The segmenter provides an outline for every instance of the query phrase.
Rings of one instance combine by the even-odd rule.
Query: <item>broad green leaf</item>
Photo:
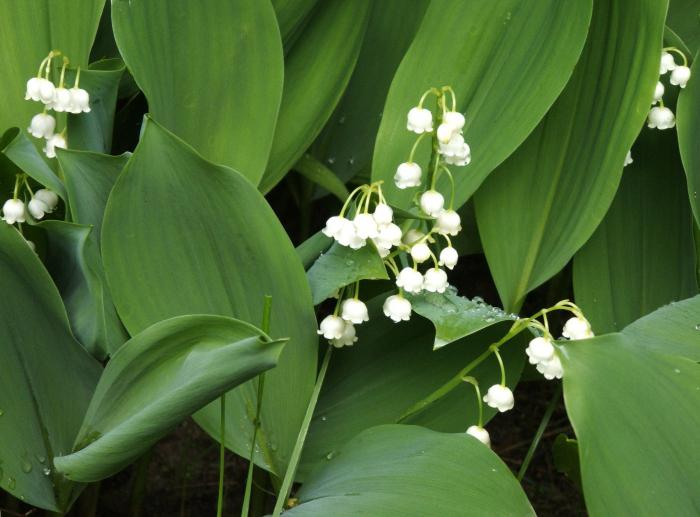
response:
[[[298,160],[294,166],[294,169],[307,179],[335,196],[343,203],[348,196],[349,192],[344,183],[337,177],[333,171],[328,168],[322,163],[311,155],[307,153]]]
[[[667,20],[666,22],[669,27],[682,38],[683,42],[687,45],[693,53],[700,49],[700,0],[670,0]]]
[[[88,70],[81,70],[80,81],[80,86],[89,91],[91,112],[74,115],[68,115],[68,148],[73,149],[87,150],[105,153],[110,153],[112,141],[112,132],[119,85],[125,69],[124,64],[120,59],[110,59],[91,64]],[[72,74],[67,74],[72,85],[75,74],[72,70]]]
[[[587,241],[606,213],[613,199],[622,173],[624,158],[636,137],[649,109],[654,88],[658,79],[659,63],[667,2],[654,0],[604,0],[595,4],[589,37],[581,58],[569,83],[546,117],[518,150],[490,176],[476,195],[476,215],[483,246],[504,307],[508,310],[518,309],[527,293],[547,280],[563,268],[577,250]]]
[[[457,190],[455,198],[456,206],[461,206],[473,193],[490,172],[517,148],[538,123],[560,93],[570,75],[583,47],[591,14],[591,1],[525,0],[476,1],[439,0],[431,2],[415,38],[394,77],[384,109],[375,147],[372,168],[372,180],[385,180],[387,198],[400,206],[407,207],[415,192],[411,189],[400,191],[394,186],[393,177],[398,165],[406,160],[417,135],[406,130],[406,114],[419,100],[422,93],[431,87],[452,86],[457,94],[457,109],[466,113],[465,138],[471,147],[473,160],[468,167],[454,169]],[[428,144],[417,155],[416,161],[427,162]]]
[[[326,236],[320,231],[319,231],[313,235],[296,247],[296,252],[305,269],[307,269],[314,264],[317,259],[333,245],[334,241],[332,238]]]
[[[411,408],[441,387],[507,332],[508,326],[504,324],[494,326],[472,335],[450,346],[433,351],[434,327],[426,320],[416,315],[408,322],[394,323],[382,313],[383,295],[369,302],[370,321],[356,327],[359,340],[354,346],[334,351],[305,446],[300,473],[302,477],[314,466],[335,455],[345,443],[359,432],[375,425],[396,423]],[[435,404],[410,417],[407,422],[449,432],[463,432],[478,420],[478,407],[473,386],[463,382]],[[512,342],[502,349],[509,386],[514,387],[521,373],[525,355],[519,342]],[[484,388],[500,381],[500,372],[496,358],[489,358],[468,374],[479,380]],[[495,410],[486,407],[484,413],[486,421],[494,415]]]
[[[91,152],[67,150],[57,150],[57,159],[64,179],[69,201],[71,217],[74,222],[85,225],[92,225],[96,238],[96,243],[100,242],[101,228],[105,209],[110,192],[120,173],[131,155],[126,153],[119,156],[113,156]]]
[[[259,186],[262,192],[268,192],[281,180],[320,132],[340,99],[353,71],[361,46],[371,5],[369,0],[356,0],[349,2],[342,0],[324,0],[313,13],[303,32],[285,58],[284,89],[269,162]]]
[[[78,490],[53,469],[53,457],[70,450],[102,368],[73,338],[59,293],[40,261],[14,227],[2,223],[0,227],[0,291],[4,294],[0,300],[0,354],[3,366],[0,384],[0,486],[13,495],[35,506],[55,511],[66,510]]]
[[[134,461],[181,421],[223,393],[276,365],[285,340],[272,341],[251,325],[231,318],[206,315],[187,315],[154,324],[125,343],[110,360],[100,379],[75,443],[74,452],[55,459],[56,467],[70,479],[85,482],[98,481],[116,473]]]
[[[695,59],[691,69],[691,77],[685,89],[679,94],[677,108],[677,126],[678,144],[687,179],[689,199],[696,222],[700,226],[700,143],[698,136],[700,129],[700,59]]]
[[[265,294],[273,297],[271,335],[291,338],[280,359],[279,366],[266,375],[257,463],[277,473],[283,472],[298,432],[315,379],[317,346],[316,323],[309,289],[303,269],[285,232],[267,203],[250,182],[233,170],[207,162],[181,140],[148,118],[139,145],[119,177],[111,193],[103,222],[102,247],[105,269],[116,307],[131,336],[161,320],[185,314],[218,314],[256,323],[260,322]],[[250,408],[256,407],[256,383],[248,383],[227,396],[227,446],[244,457],[249,454],[253,418]],[[215,438],[219,433],[219,406],[212,404],[196,416],[197,421]]]
[[[692,226],[693,221],[687,198],[684,175],[673,132],[644,129],[632,151],[634,162],[627,166],[613,203],[603,221],[589,240],[577,253],[574,260],[573,278],[576,300],[598,334],[620,330],[630,323],[671,301],[683,299],[698,293],[695,271],[696,260]]]
[[[567,411],[578,439],[583,487],[587,510],[592,517],[615,515],[696,515],[700,508],[700,492],[696,489],[700,476],[700,443],[697,439],[697,430],[700,426],[700,365],[684,357],[665,355],[638,346],[634,337],[625,332],[563,344],[564,392]],[[696,336],[695,347],[700,343]],[[696,318],[685,323],[690,325]]]
[[[429,2],[425,0],[384,0],[373,3],[366,33],[353,75],[337,108],[314,145],[323,161],[344,180],[348,180],[361,170],[369,166],[385,100],[392,80],[402,58],[414,38]]]
[[[0,150],[12,163],[39,183],[55,192],[63,199],[67,200],[67,194],[62,181],[54,172],[41,155],[31,140],[33,137],[29,136],[26,132],[17,128],[8,129],[0,140]]]
[[[343,516],[370,515],[378,517],[402,515],[407,517],[444,516],[480,516],[487,515],[518,516],[535,515],[524,492],[508,468],[495,453],[472,437],[463,433],[445,434],[413,426],[376,426],[361,433],[343,447],[339,454],[313,472],[298,494],[299,505],[285,513],[291,517],[324,515]]]
[[[316,305],[329,298],[341,288],[361,280],[374,279],[388,279],[386,268],[375,247],[369,244],[357,250],[352,249],[334,242],[328,251],[321,254],[308,271],[307,275],[312,294],[312,302]]]
[[[450,289],[444,293],[435,293],[425,292],[421,294],[410,296],[413,309],[416,313],[431,321],[435,328],[434,350],[495,324],[506,321],[513,321],[517,319],[516,315],[508,314],[499,308],[488,305],[480,298],[470,299],[457,295],[455,291]]]
[[[90,227],[56,220],[49,220],[38,224],[46,233],[46,266],[58,288],[66,308],[73,332],[80,343],[96,358],[102,360],[108,355],[116,351],[128,338],[118,316],[106,281],[99,250],[96,230]]]
[[[71,66],[87,67],[90,49],[95,36],[105,0],[72,0],[68,2],[59,0],[5,0],[2,4],[2,16],[0,16],[0,53],[3,65],[3,93],[0,97],[0,133],[13,126],[26,127],[29,123],[32,116],[42,111],[44,107],[43,103],[24,100],[26,82],[37,73],[40,63],[48,54],[50,50],[59,50],[70,58]],[[54,70],[52,80],[58,82],[58,76]]]
[[[283,71],[282,47],[274,11],[269,0],[201,0],[188,8],[176,3],[165,1],[112,0],[112,20],[115,38],[121,54],[139,86],[148,99],[150,113],[159,122],[191,145],[210,161],[233,167],[255,184],[260,181],[268,159],[282,91]]]
[[[686,357],[700,363],[700,295],[680,302],[674,302],[634,322],[625,328],[623,333],[633,338],[636,346],[658,352]]]
[[[272,4],[276,15],[282,40],[286,45],[290,37],[309,14],[316,4],[317,0],[272,0]]]

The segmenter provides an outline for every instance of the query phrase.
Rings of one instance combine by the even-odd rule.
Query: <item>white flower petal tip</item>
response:
[[[660,75],[666,74],[669,71],[673,71],[677,66],[674,59],[673,55],[669,53],[664,51],[661,56],[660,65],[660,69],[659,71]]]
[[[47,206],[41,201],[33,197],[29,202],[27,206],[28,211],[34,219],[39,220],[43,219],[46,213],[50,211]]]
[[[373,213],[373,217],[375,221],[378,226],[385,225],[389,224],[393,222],[393,212],[392,208],[388,205],[384,203],[377,204]]]
[[[333,315],[327,315],[321,322],[319,327],[318,334],[329,340],[336,339],[341,339],[345,330],[346,322],[341,317]]]
[[[56,121],[54,117],[45,113],[40,113],[33,116],[31,120],[30,125],[27,130],[30,134],[36,138],[49,138],[53,136],[56,124]]]
[[[421,242],[411,247],[410,252],[412,259],[417,263],[422,263],[428,260],[431,256],[431,252],[429,246],[425,242]]]
[[[424,278],[420,272],[409,267],[406,267],[400,271],[396,279],[396,285],[409,293],[420,293],[423,289]]]
[[[359,213],[354,217],[353,222],[358,238],[363,239],[376,238],[379,234],[378,226],[373,215],[366,213]]]
[[[418,134],[421,134],[425,132],[431,132],[433,128],[432,112],[430,110],[418,107],[414,107],[408,112],[407,119],[407,129]]]
[[[585,339],[595,337],[589,322],[586,319],[577,317],[571,317],[565,324],[562,333],[563,337],[573,340]]]
[[[366,244],[366,239],[359,236],[354,222],[340,216],[333,216],[327,220],[326,227],[321,231],[325,235],[333,238],[341,245],[355,249],[359,249]]]
[[[343,332],[340,338],[331,339],[330,342],[334,347],[339,348],[346,346],[351,346],[359,340],[356,336],[356,329],[352,323],[346,322],[344,327]]]
[[[425,290],[431,292],[444,293],[448,286],[448,281],[446,272],[444,270],[437,268],[432,268],[425,272],[423,286]]]
[[[631,151],[628,151],[625,157],[623,167],[625,167],[633,163],[633,159],[631,153]]]
[[[401,244],[402,233],[400,227],[393,223],[389,223],[380,227],[378,236],[372,240],[380,252],[381,255],[382,249],[388,251],[393,247]]]
[[[487,394],[483,397],[483,401],[487,403],[491,407],[496,409],[500,412],[508,411],[514,407],[514,397],[512,392],[508,387],[499,384],[491,386],[488,390]]]
[[[444,198],[441,193],[434,190],[427,190],[420,196],[420,206],[424,213],[433,217],[436,217],[443,210],[444,204]]]
[[[44,147],[44,152],[48,158],[56,158],[56,148],[67,148],[67,143],[65,139],[61,134],[55,134],[46,139],[46,143]]]
[[[386,316],[396,323],[403,321],[407,321],[410,319],[412,307],[410,302],[401,295],[390,295],[385,301],[383,305],[383,311]]]
[[[470,435],[478,440],[483,444],[489,447],[491,446],[490,436],[487,430],[480,426],[472,425],[467,429],[466,434]]]
[[[341,308],[341,315],[344,320],[353,324],[360,324],[369,320],[368,309],[364,302],[351,298],[343,301]]]
[[[559,357],[555,354],[548,360],[537,363],[536,369],[548,380],[561,379],[564,373],[562,365]]]
[[[76,87],[70,89],[70,108],[68,111],[75,114],[83,112],[87,113],[91,111],[90,104],[90,100],[89,93],[85,90],[81,88],[74,88]]]
[[[22,223],[26,222],[26,208],[24,202],[18,199],[8,199],[4,204],[2,208],[3,215],[2,219],[9,224]]]
[[[439,260],[439,265],[447,268],[451,270],[455,267],[458,261],[459,256],[457,250],[450,246],[442,249],[440,253]]]
[[[422,173],[421,168],[416,162],[404,162],[398,166],[397,170],[394,176],[395,185],[400,189],[404,189],[419,186],[421,182],[421,177]]]
[[[656,128],[661,130],[673,128],[675,125],[675,117],[673,113],[669,108],[656,106],[651,109],[648,115],[647,122],[647,126],[650,128]]]
[[[455,236],[461,231],[461,219],[458,213],[453,210],[444,210],[437,214],[436,228],[439,234]]]
[[[689,79],[690,79],[691,73],[690,69],[686,66],[677,66],[672,72],[669,80],[670,84],[679,86],[681,88],[685,88]]]
[[[536,337],[530,341],[528,346],[526,349],[526,353],[528,356],[530,364],[536,364],[540,362],[549,361],[555,355],[555,351],[552,341],[544,337]]]

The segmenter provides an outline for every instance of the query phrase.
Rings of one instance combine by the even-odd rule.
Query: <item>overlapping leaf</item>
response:
[[[677,109],[677,130],[680,153],[687,177],[688,193],[691,206],[697,224],[700,225],[700,143],[697,136],[700,131],[700,64],[700,60],[695,59],[691,71],[691,77],[686,88],[679,94]]]
[[[624,159],[646,117],[659,72],[659,61],[667,2],[652,0],[607,0],[595,3],[590,33],[580,61],[567,87],[545,118],[527,140],[484,184],[476,196],[476,214],[483,246],[502,301],[507,310],[517,310],[527,293],[560,271],[573,255],[589,238],[604,216],[615,194],[622,171]]]

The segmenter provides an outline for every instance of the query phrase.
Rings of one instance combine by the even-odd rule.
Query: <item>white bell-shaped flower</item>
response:
[[[330,342],[334,347],[339,348],[346,346],[352,346],[358,339],[356,336],[356,330],[353,324],[345,321],[343,332],[340,338],[335,339],[331,339]]]
[[[375,244],[379,247],[390,249],[390,248],[401,244],[402,233],[400,227],[393,223],[388,223],[390,224],[384,225],[380,228],[379,235],[374,240]]]
[[[447,164],[459,166],[464,166],[468,165],[471,161],[471,155],[469,146],[465,142],[461,147],[459,153],[453,156],[446,156],[445,161]]]
[[[44,152],[48,158],[56,158],[55,148],[67,148],[67,143],[64,136],[60,134],[55,134],[46,139],[46,143],[44,148]]]
[[[586,319],[578,317],[571,317],[565,324],[562,333],[563,337],[573,340],[587,339],[588,338],[594,337],[590,324]]]
[[[455,134],[455,130],[452,126],[444,122],[438,126],[436,134],[439,142],[443,144],[448,144]]]
[[[384,203],[378,203],[375,208],[373,215],[375,221],[378,226],[385,225],[392,223],[393,219],[393,212],[392,208],[388,205]]]
[[[421,134],[425,132],[430,132],[433,130],[432,119],[432,112],[427,109],[415,107],[408,112],[407,121],[407,129],[418,134]]]
[[[660,69],[659,71],[660,75],[666,74],[667,72],[675,69],[677,65],[676,64],[674,58],[672,54],[664,51],[661,56],[660,65]]]
[[[444,198],[440,192],[433,190],[427,190],[420,196],[420,205],[422,210],[428,215],[435,217],[443,210],[444,204]]]
[[[448,125],[452,128],[453,132],[460,132],[463,128],[465,124],[465,118],[463,114],[458,112],[450,111],[443,114],[443,123]]]
[[[55,87],[53,83],[47,79],[40,79],[39,90],[39,96],[41,101],[45,104],[49,106],[53,104],[55,96]]]
[[[461,219],[458,213],[453,210],[443,210],[437,215],[436,226],[438,233],[456,236],[461,230]]]
[[[338,223],[339,228],[335,234],[334,237],[337,242],[343,246],[347,246],[353,249],[358,249],[364,246],[366,242],[366,240],[360,237],[357,232],[354,222],[342,217],[340,222],[334,221],[334,226]]]
[[[335,339],[341,339],[344,332],[346,323],[341,317],[333,315],[327,315],[321,322],[317,333],[325,338],[330,340]]]
[[[69,90],[63,87],[55,88],[54,99],[51,106],[56,112],[70,112],[72,107],[72,101],[71,94]]]
[[[4,204],[2,209],[3,213],[2,219],[8,224],[23,223],[26,221],[26,210],[24,202],[18,199],[8,199]]]
[[[448,285],[448,280],[446,272],[439,268],[432,268],[425,272],[423,285],[424,289],[430,292],[444,293]]]
[[[387,297],[383,305],[383,310],[384,314],[395,322],[406,321],[410,319],[412,307],[410,301],[404,298],[400,295],[394,295]]]
[[[657,106],[650,109],[648,116],[647,124],[649,128],[657,128],[661,130],[673,128],[675,125],[675,117],[672,111],[667,107],[661,107]]]
[[[40,92],[42,79],[38,77],[32,77],[27,81],[26,86],[25,100],[41,101],[41,97]]]
[[[444,156],[446,163],[461,166],[467,165],[471,160],[471,155],[469,146],[465,142],[463,136],[456,132],[447,143],[439,143],[439,152]]]
[[[343,301],[341,308],[341,315],[343,319],[354,324],[360,324],[369,320],[368,311],[367,307],[363,301],[352,298]]]
[[[652,104],[655,104],[661,100],[665,92],[665,88],[663,83],[660,81],[658,81],[655,88],[654,97]]]
[[[336,238],[336,237],[344,225],[347,220],[341,216],[331,216],[326,222],[326,226],[321,230],[323,234],[327,236],[327,237]]]
[[[419,230],[415,229],[410,229],[403,235],[402,242],[408,246],[411,246],[421,240],[425,235],[424,233]]]
[[[487,430],[482,427],[476,425],[472,425],[467,429],[466,434],[472,436],[480,441],[480,442],[489,447],[491,446],[490,436]]]
[[[512,392],[508,387],[497,384],[492,386],[488,389],[487,394],[483,397],[483,401],[487,403],[490,407],[498,409],[499,412],[504,412],[514,408],[514,397]]]
[[[422,263],[428,260],[431,256],[431,252],[429,247],[426,242],[421,242],[416,244],[411,247],[410,252],[412,259],[417,263]]]
[[[27,130],[31,135],[37,138],[50,138],[54,133],[56,122],[55,118],[53,116],[46,113],[40,113],[33,116],[31,120],[30,125]]]
[[[91,111],[90,104],[90,99],[89,94],[85,89],[79,88],[74,87],[70,89],[70,109],[66,111],[69,111],[75,114],[83,112],[87,113]]]
[[[377,224],[373,216],[368,213],[359,213],[354,216],[353,222],[358,236],[362,239],[374,238],[378,236],[379,232]]]
[[[528,356],[530,364],[536,364],[550,360],[555,355],[555,350],[551,340],[544,337],[536,337],[530,341],[526,349],[526,353]]]
[[[563,375],[563,368],[559,357],[555,354],[551,359],[538,363],[536,367],[539,372],[548,380],[561,379]]]
[[[27,206],[28,211],[34,219],[38,220],[42,219],[49,210],[47,206],[41,201],[33,197],[29,202]]]
[[[397,170],[394,177],[394,181],[397,187],[400,189],[415,187],[419,186],[421,182],[421,175],[422,173],[421,168],[416,162],[404,162],[398,166]]]
[[[628,151],[625,157],[623,167],[625,167],[633,163],[633,159],[631,153],[631,151]]]
[[[34,198],[42,202],[47,208],[46,212],[49,213],[53,212],[57,206],[59,201],[58,195],[54,192],[50,190],[46,189],[38,189],[34,194]]]
[[[423,287],[423,276],[420,272],[409,267],[404,267],[399,273],[396,279],[396,285],[401,288],[410,293],[418,293],[422,291]]]
[[[686,66],[677,66],[672,72],[669,80],[670,84],[680,86],[680,88],[685,88],[687,83],[690,78],[691,74],[691,70]]]
[[[443,266],[451,270],[456,266],[459,257],[458,253],[456,249],[450,246],[449,246],[442,249],[439,256],[439,265]]]

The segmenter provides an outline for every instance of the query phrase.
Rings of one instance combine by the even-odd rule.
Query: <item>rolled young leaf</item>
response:
[[[55,459],[56,467],[70,479],[87,482],[98,481],[114,474],[131,463],[182,420],[230,389],[275,366],[286,340],[272,341],[256,328],[241,321],[220,316],[190,315],[169,319],[151,326],[124,344],[110,360],[100,379],[77,438],[73,453]]]

